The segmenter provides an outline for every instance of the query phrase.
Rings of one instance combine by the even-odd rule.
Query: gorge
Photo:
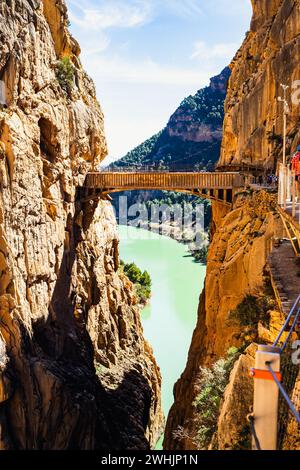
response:
[[[147,450],[154,448],[164,429],[163,407],[167,413],[172,401],[169,383],[161,401],[162,376],[169,365],[160,358],[162,372],[156,360],[163,351],[157,352],[161,338],[146,321],[149,310],[144,313],[144,331],[132,284],[120,270],[119,237],[115,216],[109,198],[86,197],[82,190],[87,174],[107,157],[103,112],[97,101],[94,84],[83,69],[80,60],[80,46],[70,33],[68,15],[64,0],[8,0],[0,3],[0,80],[5,86],[5,103],[0,108],[0,450]],[[205,278],[204,268],[189,259],[183,273],[192,278],[186,298],[172,291],[176,282],[168,270],[162,273],[171,305],[162,305],[163,322],[172,321],[172,314],[188,312],[179,322],[172,347],[180,349],[176,377],[184,370],[174,389],[174,402],[168,415],[164,439],[165,450],[246,450],[252,445],[247,417],[253,400],[253,381],[248,372],[253,365],[257,344],[271,344],[283,324],[283,312],[279,307],[271,280],[270,257],[273,241],[287,238],[278,210],[275,191],[251,186],[236,192],[232,205],[212,201],[211,238]],[[282,138],[283,116],[279,96],[281,83],[299,81],[300,0],[252,0],[253,14],[250,30],[232,62],[225,106],[223,134],[218,120],[214,143],[214,156],[222,144],[218,170],[251,167],[273,172],[282,158]],[[221,367],[223,387],[217,399],[218,409],[210,410],[211,402],[203,402],[204,378],[213,376],[216,364]],[[287,153],[292,155],[300,141],[299,106],[291,103],[287,129]],[[291,419],[286,419],[281,449],[300,449],[299,430]],[[187,260],[174,261],[173,256],[183,256],[184,246],[174,245],[170,251],[165,247],[174,276]],[[198,298],[203,283],[196,324],[186,365],[184,363]],[[149,244],[146,255],[154,262],[159,253],[158,244],[152,249]],[[178,333],[181,321],[189,323],[182,342]],[[177,128],[173,117],[172,137],[186,129],[185,122]],[[131,257],[130,246],[121,245],[122,258]],[[187,127],[197,141],[199,136],[191,122]],[[292,384],[295,393],[299,388],[299,373]],[[209,427],[203,417],[203,409],[210,413]],[[155,234],[156,243],[165,243]],[[155,351],[147,341],[149,335]]]

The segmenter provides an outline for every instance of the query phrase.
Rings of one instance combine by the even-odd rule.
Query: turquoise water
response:
[[[119,226],[120,242],[120,257],[126,262],[135,262],[142,270],[146,270],[150,273],[152,280],[152,292],[151,303],[142,311],[142,319],[145,336],[153,348],[155,357],[162,373],[162,404],[166,417],[173,402],[173,386],[185,368],[193,331],[196,325],[199,296],[203,288],[206,269],[203,265],[196,263],[189,255],[185,246],[169,238],[140,229],[131,227]]]

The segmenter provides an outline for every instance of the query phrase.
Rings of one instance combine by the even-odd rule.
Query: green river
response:
[[[142,319],[145,336],[153,347],[155,357],[162,373],[162,401],[164,412],[166,417],[173,402],[173,386],[185,368],[193,331],[196,325],[199,296],[203,287],[206,269],[203,265],[196,263],[187,251],[185,246],[167,237],[132,227],[119,226],[120,244],[120,256],[126,263],[135,262],[140,269],[149,271],[152,281],[152,292],[151,303],[142,311]]]

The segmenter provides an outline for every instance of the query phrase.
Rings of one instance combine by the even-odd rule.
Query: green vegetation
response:
[[[185,204],[191,204],[194,208],[198,205],[204,205],[204,226],[205,230],[209,229],[211,218],[211,204],[209,200],[204,199],[194,196],[176,192],[160,191],[151,191],[150,195],[149,197],[149,192],[138,191],[130,191],[125,193],[127,197],[127,204],[129,208],[132,204],[140,203],[145,204],[148,214],[151,215],[151,210],[156,208],[157,206],[166,205],[171,208],[174,204],[178,204],[183,208]],[[116,212],[117,219],[119,222],[119,197],[122,193],[120,194],[112,194],[113,202]]]
[[[157,143],[157,142],[163,131],[162,131],[157,134],[153,136],[131,151],[122,159],[115,164],[121,167],[123,166],[140,165],[148,164],[144,162],[150,160],[147,158],[151,155]]]
[[[224,117],[224,96],[219,93],[211,93],[210,87],[207,87],[198,91],[194,96],[190,96],[185,99],[181,104],[181,110],[189,114],[192,118],[194,122],[198,122],[204,124],[208,124],[216,126],[222,125]]]
[[[147,271],[142,272],[134,263],[125,264],[121,259],[120,264],[120,268],[128,278],[134,285],[135,292],[138,298],[139,304],[146,304],[151,296],[151,287],[152,283],[150,275]]]
[[[200,263],[205,264],[207,263],[207,259],[209,246],[207,245],[205,245],[200,248],[201,249],[195,250],[191,250],[192,254],[196,261]]]
[[[59,83],[61,87],[66,93],[70,93],[70,92],[74,85],[74,73],[75,69],[69,57],[63,57],[58,63],[56,67],[56,76]]]
[[[199,381],[200,391],[193,404],[197,411],[195,424],[197,431],[196,437],[197,447],[200,449],[207,449],[213,436],[217,429],[217,424],[219,413],[220,404],[226,387],[228,383],[231,370],[240,353],[238,349],[234,347],[230,348],[225,359],[220,359],[213,365],[211,369],[205,368],[201,368],[201,377]]]
[[[196,412],[193,422],[193,427],[195,430],[193,436],[188,435],[183,428],[179,428],[174,434],[175,439],[179,440],[185,438],[190,439],[199,450],[207,450],[217,429],[217,426],[221,402],[224,394],[225,389],[229,381],[230,373],[241,352],[238,348],[233,347],[228,350],[226,358],[220,359],[210,368],[200,368],[200,376],[198,384],[200,391],[193,403]]]
[[[209,142],[202,142],[188,141],[183,139],[179,136],[170,136],[169,130],[174,124],[169,123],[167,127],[131,151],[123,158],[113,165],[119,167],[128,166],[151,165],[155,164],[160,169],[166,169],[172,165],[182,166],[197,165],[202,170],[213,170],[215,164],[219,157],[221,140],[219,139]],[[181,132],[187,132],[187,130],[181,128]]]
[[[247,295],[242,301],[235,309],[230,312],[229,316],[229,320],[237,321],[241,326],[248,327],[255,327],[260,322],[267,326],[269,322],[269,311],[275,307],[274,298],[267,296],[258,297],[251,295]]]

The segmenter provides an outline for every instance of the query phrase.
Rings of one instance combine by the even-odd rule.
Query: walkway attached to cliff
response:
[[[122,170],[92,172],[88,174],[84,185],[86,189],[100,191],[103,196],[112,193],[137,190],[161,190],[182,192],[205,198],[219,201],[228,204],[232,203],[234,192],[245,186],[245,178],[240,173],[234,172],[204,172],[190,171],[150,170],[147,168],[134,171],[130,171],[130,169]]]
[[[298,257],[300,256],[300,203],[295,203],[293,206],[293,202],[287,201],[284,207],[278,206],[278,210],[280,215],[287,234],[289,238],[295,255]]]
[[[283,312],[288,315],[292,307],[298,298],[300,291],[300,278],[298,274],[300,273],[300,265],[297,260],[291,244],[289,240],[282,240],[278,246],[274,247],[269,257],[269,264],[272,281],[277,293],[277,299]]]

